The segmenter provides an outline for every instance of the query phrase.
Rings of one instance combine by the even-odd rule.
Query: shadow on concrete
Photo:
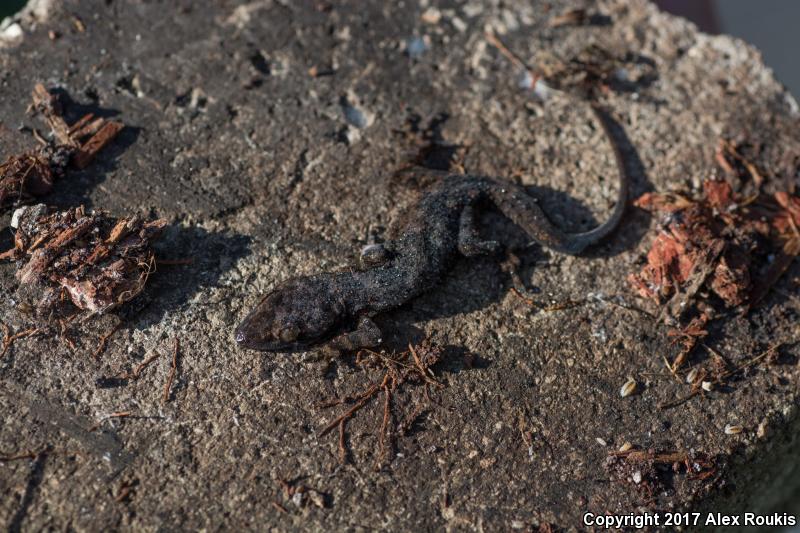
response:
[[[199,227],[183,227],[177,224],[171,224],[166,229],[161,239],[154,243],[157,260],[157,270],[150,276],[139,305],[132,301],[129,309],[121,311],[120,316],[128,326],[140,329],[146,328],[160,321],[165,313],[175,310],[183,306],[204,288],[215,286],[223,274],[233,267],[237,260],[250,254],[251,237],[234,233],[209,231]]]
[[[9,532],[16,533],[23,530],[22,526],[31,505],[36,495],[43,480],[45,463],[47,458],[48,451],[46,450],[39,453],[33,461],[30,467],[30,471],[26,487],[18,508],[11,520],[8,527]]]

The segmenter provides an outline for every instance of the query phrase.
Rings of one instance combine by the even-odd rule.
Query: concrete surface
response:
[[[322,362],[312,355],[272,355],[240,350],[232,342],[231,331],[263,292],[288,276],[347,266],[371,234],[383,235],[392,220],[412,204],[419,186],[396,175],[416,155],[423,135],[413,123],[457,146],[464,169],[534,184],[553,220],[574,231],[603,218],[615,197],[611,154],[586,110],[555,96],[542,104],[518,87],[518,72],[485,38],[490,27],[524,60],[534,66],[554,55],[569,59],[593,42],[622,56],[629,51],[655,64],[657,79],[635,90],[607,95],[637,194],[698,183],[713,172],[717,137],[745,133],[765,144],[757,162],[777,189],[797,180],[797,107],[751,48],[727,36],[709,37],[641,0],[599,2],[611,25],[550,28],[546,22],[573,2],[443,2],[436,24],[421,19],[430,2],[263,2],[56,2],[16,46],[0,51],[0,144],[5,155],[34,144],[20,125],[42,126],[24,113],[35,82],[61,86],[82,106],[117,115],[129,126],[92,166],[61,181],[47,201],[62,206],[85,204],[121,215],[137,211],[171,219],[158,253],[164,259],[193,259],[189,265],[162,265],[101,358],[91,357],[100,337],[114,326],[114,316],[86,322],[70,332],[77,349],[56,337],[20,339],[0,363],[0,451],[7,454],[48,449],[34,459],[0,462],[0,520],[14,530],[168,530],[179,529],[492,531],[550,526],[576,530],[584,512],[639,512],[645,509],[791,510],[784,501],[797,487],[797,312],[794,266],[761,309],[716,325],[706,342],[739,363],[776,342],[786,342],[778,363],[757,368],[724,390],[672,410],[660,411],[657,404],[688,392],[666,373],[662,359],[678,352],[663,328],[640,313],[599,301],[557,312],[535,313],[509,291],[509,281],[495,259],[462,260],[439,289],[380,319],[390,350],[427,336],[448,350],[436,373],[445,384],[408,434],[396,439],[393,460],[374,471],[383,400],[374,401],[346,426],[351,462],[340,466],[336,435],[316,435],[339,411],[317,406],[325,398],[354,394],[381,375],[346,361]],[[555,302],[600,294],[640,305],[625,281],[646,249],[655,221],[632,209],[621,229],[607,244],[578,259],[532,248],[523,253],[525,280]],[[607,454],[627,441],[640,446],[700,451],[714,458],[721,476],[709,484],[674,475],[649,501],[634,484],[614,481],[605,468]],[[0,318],[17,331],[31,324],[18,305],[13,265],[2,264]],[[517,245],[525,240],[518,229],[497,215],[482,218],[485,232]],[[285,497],[281,478],[323,493],[322,506]],[[395,394],[396,418],[424,400],[420,388],[408,387]],[[161,355],[133,382],[107,380],[156,354]],[[181,345],[174,386],[162,403],[175,337]],[[630,375],[638,380],[641,393],[622,399],[618,390]],[[735,422],[746,430],[727,436],[722,429]],[[130,417],[102,419],[114,412],[131,412]]]

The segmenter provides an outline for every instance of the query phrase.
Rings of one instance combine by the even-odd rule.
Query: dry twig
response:
[[[162,399],[162,404],[167,402],[169,398],[169,393],[176,375],[177,371],[177,362],[178,354],[180,346],[177,336],[174,340],[174,344],[171,367],[169,376],[164,388],[164,391]]]

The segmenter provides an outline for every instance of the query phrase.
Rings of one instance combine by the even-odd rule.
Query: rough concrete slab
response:
[[[140,530],[200,529],[493,531],[539,527],[580,528],[582,513],[639,512],[651,508],[635,484],[612,482],[605,468],[608,453],[627,441],[642,446],[701,451],[716,459],[721,477],[707,484],[678,475],[655,496],[657,509],[797,511],[781,500],[797,488],[798,401],[796,264],[764,306],[747,317],[730,317],[706,340],[736,363],[776,342],[786,342],[779,364],[756,368],[728,389],[664,412],[657,405],[687,392],[664,371],[663,359],[677,353],[664,328],[637,312],[601,302],[557,312],[535,313],[509,291],[509,281],[494,259],[462,260],[439,289],[380,319],[390,348],[427,336],[449,349],[436,374],[447,384],[411,434],[397,440],[393,461],[374,471],[381,402],[376,401],[347,426],[351,463],[339,465],[336,435],[316,436],[336,412],[317,407],[322,398],[355,393],[376,376],[343,361],[325,364],[311,355],[272,355],[240,350],[233,344],[232,329],[263,292],[289,276],[347,266],[371,233],[381,234],[416,198],[418,186],[395,177],[418,148],[410,123],[446,117],[438,132],[447,143],[464,146],[464,169],[535,185],[552,217],[570,231],[589,227],[606,215],[615,195],[611,155],[588,111],[556,96],[542,105],[518,87],[518,72],[484,37],[488,27],[531,66],[553,55],[569,59],[592,42],[618,54],[635,53],[653,64],[658,76],[648,85],[607,95],[636,193],[695,185],[714,172],[713,152],[719,135],[745,132],[766,143],[758,163],[777,188],[797,180],[783,169],[798,156],[797,106],[750,47],[732,38],[700,35],[690,23],[660,13],[646,1],[604,1],[593,5],[611,24],[552,28],[547,21],[573,5],[572,1],[442,1],[436,24],[422,19],[432,1],[254,2],[53,2],[15,47],[0,51],[0,140],[4,154],[33,145],[21,124],[38,125],[25,112],[35,82],[65,89],[77,104],[120,116],[129,126],[92,166],[58,183],[49,203],[103,208],[121,216],[135,211],[171,219],[158,253],[166,259],[193,259],[191,264],[159,267],[137,311],[131,312],[101,358],[91,357],[99,338],[115,324],[113,316],[85,324],[74,334],[77,350],[56,338],[20,339],[0,363],[0,451],[50,450],[34,459],[0,462],[0,517],[11,529]],[[645,251],[654,221],[633,209],[613,239],[586,257],[566,257],[535,248],[525,253],[525,280],[554,302],[600,293],[637,303],[625,280]],[[0,266],[2,322],[21,329],[29,320],[17,305],[13,264]],[[296,506],[285,498],[278,479],[298,480],[326,495],[326,507]],[[519,229],[491,213],[482,220],[487,232],[514,244],[525,241]],[[108,388],[103,380],[161,353],[136,381]],[[161,402],[175,337],[182,343],[177,377],[168,402]],[[619,389],[630,375],[640,383],[641,393],[621,399]],[[106,415],[125,410],[134,416],[107,420],[89,431]],[[725,435],[726,423],[745,426],[742,434]],[[406,390],[395,402],[412,401],[416,392]],[[476,354],[480,365],[467,365],[464,353]],[[123,486],[131,486],[130,496],[117,501]]]

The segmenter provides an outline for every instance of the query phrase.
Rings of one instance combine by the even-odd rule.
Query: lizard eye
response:
[[[296,341],[298,337],[300,332],[300,328],[295,324],[291,324],[281,330],[278,335],[281,341],[286,342],[292,342]]]

